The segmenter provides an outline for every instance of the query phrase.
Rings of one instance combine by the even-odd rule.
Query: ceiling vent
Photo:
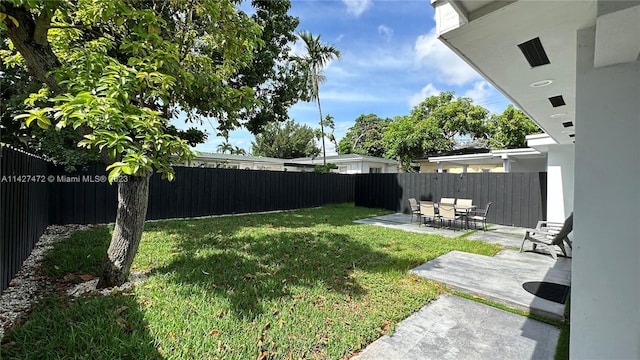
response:
[[[531,67],[535,67],[548,64],[550,63],[549,59],[539,38],[537,37],[533,39],[520,44],[518,46]]]
[[[553,107],[557,107],[561,106],[566,105],[566,104],[562,96],[563,95],[559,95],[557,96],[556,96],[548,98],[548,99]]]
[[[563,122],[562,125],[566,128],[571,127],[573,126],[573,122],[569,121],[567,122]]]

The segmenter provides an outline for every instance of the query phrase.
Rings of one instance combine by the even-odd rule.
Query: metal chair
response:
[[[420,211],[420,207],[418,201],[414,198],[409,198],[408,200],[410,205],[411,217],[411,223],[413,220],[413,216],[416,215],[420,221],[420,215],[421,215]]]
[[[433,202],[429,201],[423,201],[419,203],[420,208],[421,218],[424,219],[424,222],[426,226],[426,221],[427,219],[431,219],[433,221],[440,217],[435,211],[435,207]]]
[[[483,210],[470,211],[469,213],[468,220],[472,220],[474,221],[474,225],[476,225],[478,221],[481,221],[483,225],[483,230],[486,231],[487,229],[487,218],[490,206],[492,205],[492,202],[488,202]]]
[[[440,219],[442,223],[445,219],[449,221],[449,225],[450,227],[452,222],[453,222],[455,226],[455,221],[460,219],[461,217],[458,215],[456,213],[454,204],[446,203],[440,203],[438,207]]]
[[[456,202],[457,205],[470,206],[472,205],[472,199],[457,199]]]

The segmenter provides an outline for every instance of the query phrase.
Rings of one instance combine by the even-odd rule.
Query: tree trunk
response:
[[[108,251],[101,278],[98,284],[99,288],[120,285],[126,281],[132,263],[138,248],[142,233],[147,210],[150,175],[143,177],[127,177],[128,182],[122,182],[118,184],[118,206],[115,230]],[[47,84],[57,95],[65,92],[64,86],[57,83],[52,71],[58,68],[61,64],[48,41],[48,30],[57,5],[57,2],[48,2],[47,7],[36,16],[24,6],[16,6],[9,2],[1,2],[0,11],[10,16],[4,22],[7,29],[7,34],[17,50],[23,57],[30,73],[39,80]],[[84,126],[77,129],[82,136],[93,131],[88,128]],[[110,164],[115,160],[107,158],[106,150],[100,153],[105,163]]]
[[[326,158],[325,141],[324,137],[325,137],[322,114],[319,95],[316,95],[316,97],[320,118],[321,133],[322,141],[323,160],[324,170],[322,171],[326,171]]]
[[[144,226],[148,203],[150,174],[143,177],[127,176],[128,181],[118,183],[118,207],[114,232],[108,250],[101,277],[96,287],[102,288],[122,285],[127,280],[131,266],[138,249]]]

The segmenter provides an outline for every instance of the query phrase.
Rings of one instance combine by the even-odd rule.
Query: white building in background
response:
[[[454,155],[432,156],[425,159],[420,159],[414,160],[420,167],[419,173],[432,173],[436,172],[441,173],[445,172],[450,173],[471,173],[494,172],[545,172],[546,168],[547,158],[546,153],[530,148],[523,148],[521,149],[489,150],[482,152],[467,153]]]
[[[200,152],[190,164],[184,163],[183,166],[213,168],[224,168],[248,170],[260,170],[285,171],[285,164],[288,160],[266,157],[243,155],[236,155],[217,153]]]
[[[247,170],[295,171],[298,172],[313,172],[315,165],[323,165],[323,161],[322,156],[291,159],[282,159],[267,157],[244,155],[232,155],[228,154],[200,152],[190,164],[184,163],[182,165],[186,166],[212,168],[225,168]],[[397,161],[381,158],[351,154],[343,155],[326,156],[327,163],[333,163],[339,167],[332,172],[347,174],[374,173],[398,173],[398,165]]]
[[[539,125],[549,136],[529,140],[529,146],[536,149],[545,149],[548,155],[548,220],[562,220],[574,210],[574,242],[572,268],[570,358],[608,359],[613,358],[640,359],[640,185],[640,9],[640,0],[547,1],[431,0],[435,13],[437,35],[445,44],[482,75]]]
[[[398,162],[394,160],[376,157],[353,154],[347,154],[343,155],[334,155],[326,156],[326,162],[335,164],[339,167],[334,172],[346,174],[382,173],[398,173]],[[309,165],[323,165],[323,159],[321,155],[317,157],[298,158],[289,160],[291,163]]]

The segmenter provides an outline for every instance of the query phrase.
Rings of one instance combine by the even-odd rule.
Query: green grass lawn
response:
[[[499,250],[499,246],[463,239],[411,233],[363,224],[354,224],[353,220],[385,214],[384,210],[360,208],[347,204],[280,213],[147,223],[133,270],[147,273],[148,279],[131,291],[104,296],[94,295],[71,299],[62,291],[40,301],[29,316],[2,338],[1,359],[79,358],[100,359],[191,359],[222,358],[253,359],[343,358],[355,353],[379,337],[440,293],[435,285],[408,273],[409,269],[452,250],[491,255]],[[45,261],[43,272],[55,280],[72,282],[85,274],[99,275],[104,254],[110,238],[111,228],[105,226],[74,234],[69,240],[58,244]]]

